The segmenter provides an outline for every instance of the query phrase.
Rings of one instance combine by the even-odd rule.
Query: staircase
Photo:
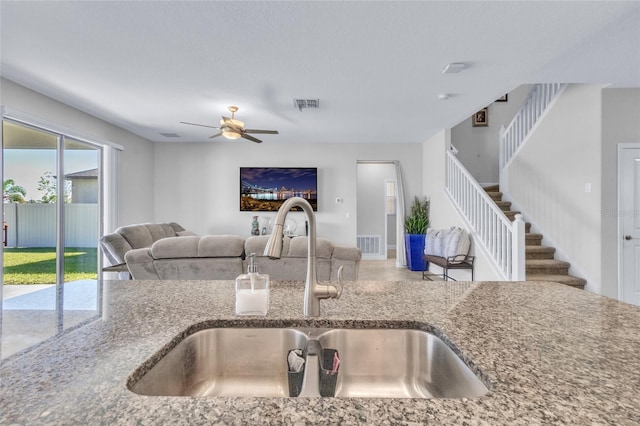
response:
[[[543,235],[531,232],[531,223],[525,222],[525,247],[526,281],[549,281],[556,282],[577,288],[583,289],[586,283],[584,279],[572,276],[568,274],[570,263],[554,259],[555,248],[542,245]],[[499,189],[498,185],[483,187],[487,193],[508,218],[513,221],[516,214],[521,212],[510,210],[512,204],[507,201],[502,201],[502,194]]]

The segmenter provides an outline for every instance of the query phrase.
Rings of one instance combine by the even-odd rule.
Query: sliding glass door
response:
[[[73,138],[63,137],[64,150],[62,166],[65,185],[63,191],[58,187],[58,193],[64,197],[62,212],[63,240],[60,245],[65,248],[62,258],[64,264],[62,281],[65,296],[63,300],[64,328],[69,328],[92,317],[97,314],[100,298],[98,275],[98,241],[100,233],[101,167],[101,149]]]
[[[4,358],[99,315],[101,287],[98,271],[98,240],[101,228],[101,178],[102,150],[100,146],[20,123],[5,120],[2,124],[3,159],[3,229],[7,231],[4,242],[2,277],[2,334],[0,356]]]

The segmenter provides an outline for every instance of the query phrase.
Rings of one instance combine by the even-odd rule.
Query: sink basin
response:
[[[333,378],[331,396],[349,398],[450,398],[479,397],[488,392],[487,387],[451,349],[438,337],[425,331],[409,329],[242,328],[212,328],[195,332],[180,342],[149,369],[141,367],[137,371],[146,372],[136,382],[129,385],[129,389],[137,394],[158,396],[263,397],[290,397],[289,379],[294,380],[288,373],[287,355],[291,349],[304,348],[310,340],[317,340],[323,349],[336,349],[341,360],[337,378]],[[308,377],[314,370],[310,369],[297,375],[297,393],[304,373]],[[307,362],[315,368],[319,365]]]
[[[336,397],[423,398],[446,398],[479,397],[488,392],[487,388],[460,358],[437,336],[423,331],[410,329],[333,329],[325,332],[317,337],[322,348],[336,348],[340,356],[340,364],[335,393]]]
[[[284,328],[212,328],[199,331],[182,340],[129,389],[135,393],[143,395],[164,396],[240,396],[289,397],[287,354],[290,349],[306,347],[307,335],[299,330]]]

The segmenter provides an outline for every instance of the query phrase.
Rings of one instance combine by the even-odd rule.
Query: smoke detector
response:
[[[303,108],[319,108],[319,99],[293,99],[294,107],[299,109],[301,112]]]

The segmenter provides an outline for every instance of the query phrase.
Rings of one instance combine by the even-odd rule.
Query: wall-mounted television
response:
[[[306,199],[311,205],[314,211],[317,211],[317,168],[305,167],[240,167],[240,211],[277,211],[286,199],[293,197],[300,197]]]

